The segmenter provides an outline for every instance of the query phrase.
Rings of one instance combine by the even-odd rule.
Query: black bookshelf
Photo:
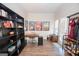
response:
[[[1,3],[0,4],[0,55],[3,54],[1,55],[5,55],[5,54],[9,56],[13,56],[12,55],[14,56],[19,55],[22,50],[24,47],[26,43],[25,44],[24,31],[24,18],[19,15],[7,7]]]

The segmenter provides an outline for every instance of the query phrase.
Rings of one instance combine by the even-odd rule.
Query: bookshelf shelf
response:
[[[24,18],[19,15],[4,5],[0,3],[0,53],[7,53],[8,56],[11,56],[11,55],[19,55],[18,50],[20,50],[20,53],[24,47],[26,43],[25,43],[25,39],[24,39]],[[15,46],[15,49],[11,52],[8,51],[9,48]],[[17,44],[18,44],[18,40],[20,40],[21,41],[20,48],[17,47]],[[22,37],[20,37],[22,35]],[[18,26],[20,26],[18,27]],[[19,33],[17,34],[17,33]],[[2,13],[2,14],[1,13]],[[4,13],[4,14],[3,14]],[[20,28],[19,28],[20,27]],[[12,48],[11,49],[12,49]]]

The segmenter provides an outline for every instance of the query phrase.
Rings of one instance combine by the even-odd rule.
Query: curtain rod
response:
[[[66,17],[69,18],[75,15],[79,14],[79,12],[76,13],[69,16]]]

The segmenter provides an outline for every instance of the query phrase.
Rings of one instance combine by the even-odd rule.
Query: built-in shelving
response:
[[[19,15],[4,5],[0,3],[0,54],[5,54],[6,53],[8,55],[19,55],[20,51],[21,52],[25,45],[24,32],[24,18]],[[13,49],[13,51],[8,51],[12,49]],[[19,39],[21,41],[18,43]],[[19,46],[18,48],[17,43]]]
[[[79,55],[79,51],[78,53],[79,50],[79,47],[76,46],[79,45],[79,41],[70,39],[65,38],[64,41],[64,48],[65,52],[66,52],[71,55],[74,56]]]
[[[63,36],[63,46],[64,44],[63,48],[66,50],[64,51],[71,55],[74,56],[79,56],[79,31],[78,33],[79,29],[79,15],[78,17],[79,12],[78,12],[74,14],[73,14],[69,16],[68,15],[69,21],[68,30],[68,34],[67,34]]]

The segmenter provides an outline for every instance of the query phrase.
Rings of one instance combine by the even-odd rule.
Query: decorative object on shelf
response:
[[[11,52],[15,50],[16,46],[11,46],[10,48],[9,46],[8,52]]]
[[[0,9],[0,16],[8,17],[6,16],[8,15],[7,12],[2,9]]]
[[[22,23],[24,21],[22,19],[16,18],[16,21]]]
[[[18,28],[23,28],[23,26],[19,25]]]
[[[15,34],[13,31],[8,33],[10,34],[9,35],[11,36]]]
[[[17,43],[17,44],[18,49],[21,45],[21,40],[18,40]]]
[[[3,21],[3,24],[4,28],[13,28],[14,26],[13,22],[11,21]]]

